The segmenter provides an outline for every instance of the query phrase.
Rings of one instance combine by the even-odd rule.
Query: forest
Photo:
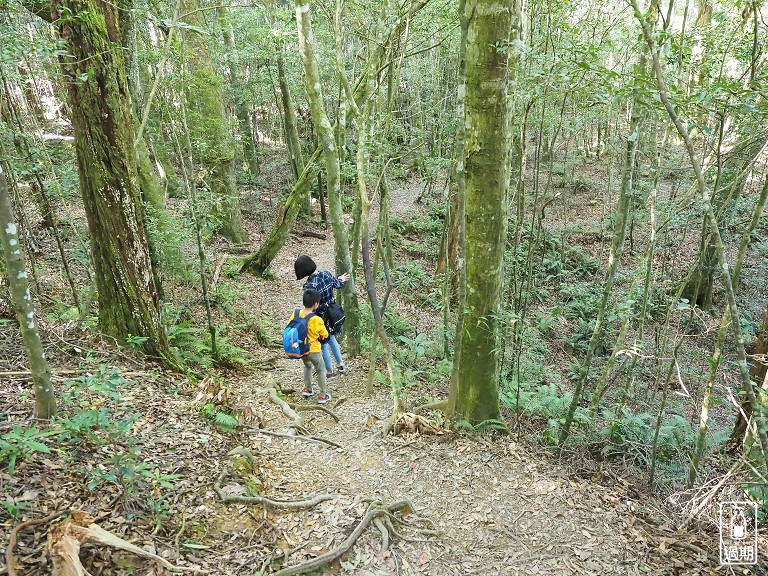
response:
[[[6,547],[0,566],[9,576],[81,576],[188,573],[249,576],[314,574],[401,575],[661,575],[768,574],[768,7],[760,0],[379,0],[210,1],[187,0],[0,0],[0,535]]]

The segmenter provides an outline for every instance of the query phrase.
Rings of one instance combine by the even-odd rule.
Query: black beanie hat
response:
[[[299,280],[309,276],[316,271],[316,264],[309,256],[303,255],[297,258],[294,265],[294,268],[297,280]]]

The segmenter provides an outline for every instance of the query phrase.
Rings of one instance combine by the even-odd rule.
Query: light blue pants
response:
[[[328,342],[323,343],[321,348],[322,352],[322,355],[325,365],[327,371],[333,371],[333,365],[331,357],[331,351],[336,362],[336,366],[343,364],[343,359],[341,353],[340,347],[336,338],[335,335],[330,335]]]

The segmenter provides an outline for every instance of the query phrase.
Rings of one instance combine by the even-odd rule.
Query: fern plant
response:
[[[218,409],[213,402],[208,402],[199,406],[199,409],[202,415],[212,422],[222,430],[227,433],[232,433],[241,425],[235,416]]]

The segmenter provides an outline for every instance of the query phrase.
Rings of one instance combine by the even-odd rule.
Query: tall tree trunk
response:
[[[295,109],[289,88],[285,71],[285,67],[284,58],[282,52],[282,47],[278,47],[277,57],[278,79],[281,95],[284,117],[286,142],[295,179],[297,179],[304,167],[304,161],[297,129],[297,123]]]
[[[167,358],[170,354],[166,335],[161,323],[160,304],[148,249],[144,212],[138,180],[133,134],[123,52],[118,22],[118,8],[113,4],[99,0],[58,0],[52,6],[52,14],[60,39],[67,43],[67,54],[58,58],[68,85],[80,185],[91,237],[91,248],[99,300],[99,324],[103,332],[121,339],[131,335],[148,337],[143,347],[147,353]]]
[[[446,241],[441,247],[441,252],[437,262],[436,275],[443,272],[450,275],[450,290],[452,294],[456,294],[460,275],[459,270],[459,229],[460,223],[459,218],[463,217],[459,210],[459,195],[465,194],[464,183],[463,161],[465,132],[464,113],[466,82],[466,58],[467,26],[464,0],[461,0],[459,4],[461,31],[460,36],[457,86],[457,126],[455,136],[453,161],[450,166],[449,181],[449,200],[447,204],[447,212],[445,220],[446,234]]]
[[[512,26],[520,17],[520,1],[478,0],[466,3],[468,27],[467,43],[464,162],[466,187],[466,280],[467,284],[465,326],[460,355],[459,384],[456,412],[459,417],[474,424],[491,419],[499,419],[500,324],[499,317],[503,279],[503,260],[507,230],[507,199],[509,184],[509,112],[507,98],[509,53],[516,48],[509,43]]]
[[[335,257],[337,273],[349,272],[351,277],[342,293],[347,317],[347,345],[349,353],[353,355],[359,351],[359,316],[354,274],[351,263],[351,258],[341,199],[339,158],[335,144],[334,132],[325,111],[318,64],[311,23],[309,0],[296,0],[296,14],[299,36],[299,44],[305,71],[305,86],[313,123],[321,144],[326,172],[326,183],[330,212],[330,217],[335,243]]]
[[[466,0],[459,1],[460,38],[457,99],[457,112],[458,124],[456,134],[454,158],[451,168],[446,237],[445,246],[447,263],[444,272],[454,279],[450,283],[455,285],[455,291],[457,298],[456,323],[454,338],[454,354],[446,413],[449,418],[453,417],[455,412],[459,388],[462,344],[465,320],[467,279],[466,274],[466,188],[464,158],[465,130],[466,60],[468,21],[466,10]],[[446,283],[447,289],[453,292],[453,287]],[[449,302],[447,293],[444,301]]]
[[[233,95],[234,107],[243,148],[243,159],[249,173],[254,176],[258,175],[260,170],[258,162],[256,137],[251,125],[248,104],[246,98],[239,71],[237,51],[232,24],[227,6],[218,6],[217,11],[223,38],[223,42],[226,49],[226,60],[229,71],[229,78]]]
[[[223,99],[221,79],[214,65],[204,36],[196,30],[185,29],[184,40],[187,49],[186,57],[191,73],[185,92],[190,107],[189,118],[192,139],[197,154],[208,173],[207,182],[214,199],[214,213],[219,221],[217,232],[234,243],[242,243],[248,240],[243,226],[239,195],[237,188],[234,157],[234,149]],[[198,0],[183,0],[183,11],[186,23],[197,28],[205,27]]]
[[[50,377],[50,372],[43,349],[38,330],[30,294],[27,274],[19,240],[18,229],[13,216],[9,188],[3,168],[0,165],[0,234],[13,304],[19,323],[30,366],[35,394],[35,418],[48,419],[56,413],[56,403]]]

